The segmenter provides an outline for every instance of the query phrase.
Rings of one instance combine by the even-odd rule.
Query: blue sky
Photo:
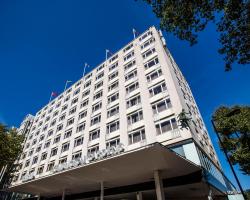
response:
[[[142,32],[150,26],[154,25],[158,28],[159,22],[148,6],[141,1],[121,1],[113,0],[101,1],[96,0],[86,1],[76,0],[72,1],[60,0],[50,0],[36,1],[30,0],[18,1],[0,0],[0,86],[1,90],[0,107],[0,121],[9,125],[18,126],[27,113],[35,114],[48,101],[52,91],[62,92],[66,80],[76,81],[80,78],[83,70],[83,63],[88,62],[93,68],[105,59],[105,49],[109,49],[114,52],[133,39],[132,28],[136,28],[138,32]],[[213,24],[209,24],[206,30],[199,35],[199,43],[191,48],[187,42],[179,40],[172,35],[164,33],[168,47],[189,83],[217,151],[226,175],[232,180],[232,175],[223,155],[218,148],[215,136],[211,126],[210,119],[213,112],[220,105],[250,104],[250,66],[235,66],[231,72],[224,72],[224,65],[222,57],[216,52],[220,45],[217,40],[218,35]],[[250,181],[249,177],[242,175],[238,172],[241,181],[244,188],[250,188]]]

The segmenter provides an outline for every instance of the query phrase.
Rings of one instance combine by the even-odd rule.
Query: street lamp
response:
[[[211,121],[215,132],[219,140],[220,146],[221,146],[224,153],[228,162],[232,172],[241,192],[245,200],[246,199],[247,199],[244,192],[242,187],[238,178],[231,162],[227,153],[227,151],[223,143],[222,142],[220,135],[216,127],[214,121],[216,120],[212,119]],[[240,109],[236,108],[238,109],[235,109],[227,114],[226,116],[229,117],[234,116],[232,115],[238,114],[240,113]]]

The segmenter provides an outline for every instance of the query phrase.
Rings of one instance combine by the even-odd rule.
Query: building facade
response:
[[[109,57],[102,63],[91,71],[35,114],[32,126],[27,134],[22,155],[19,161],[20,167],[13,180],[11,190],[21,192],[29,193],[43,197],[52,198],[56,196],[65,196],[65,190],[72,194],[74,186],[68,188],[66,183],[62,194],[50,192],[21,188],[29,184],[35,185],[36,181],[46,180],[58,173],[72,171],[94,162],[99,162],[106,159],[113,160],[112,156],[125,155],[140,149],[157,144],[179,154],[181,158],[208,173],[206,184],[213,188],[205,196],[211,195],[224,196],[228,190],[234,190],[230,183],[223,174],[216,154],[198,108],[188,84],[167,48],[162,33],[154,27],[150,27],[147,31],[137,37],[123,48]],[[141,192],[131,197],[127,196],[123,199],[148,199],[153,199],[152,194]],[[156,186],[155,198],[160,199],[168,195],[168,191],[159,191],[165,187],[158,182],[161,187],[158,191]],[[105,180],[101,180],[101,196],[105,196]],[[181,123],[181,117],[180,113],[188,118],[187,123]],[[95,189],[84,189],[84,185],[82,189],[78,189],[77,194],[83,191],[90,192]],[[158,181],[156,172],[151,175]],[[90,195],[89,199],[98,198]],[[121,188],[124,184],[116,184]],[[165,178],[158,176],[160,181]],[[182,167],[172,165],[177,169]],[[121,199],[118,194],[115,199]],[[139,179],[136,184],[140,183]]]

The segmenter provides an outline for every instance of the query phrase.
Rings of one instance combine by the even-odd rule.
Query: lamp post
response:
[[[244,192],[242,187],[238,178],[231,162],[227,153],[227,151],[223,143],[222,142],[221,138],[214,122],[216,120],[212,119],[211,122],[213,126],[215,132],[219,140],[219,142],[225,155],[230,167],[236,181],[242,194],[245,200],[246,199],[247,199]],[[239,113],[240,111],[240,109],[236,109],[232,111],[225,116],[230,117],[234,115]]]

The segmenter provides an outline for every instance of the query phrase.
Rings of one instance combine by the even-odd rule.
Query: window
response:
[[[30,157],[33,153],[34,151],[33,147],[29,152],[28,156],[29,155]]]
[[[54,144],[59,142],[60,141],[60,137],[62,136],[59,135],[55,137],[57,138],[54,139]]]
[[[89,103],[88,99],[84,101],[83,101],[80,106],[80,108],[82,108],[88,105],[88,101]]]
[[[38,157],[36,156],[33,158],[32,165],[37,163],[38,159]]]
[[[146,52],[142,54],[143,59],[147,58],[148,57],[154,53],[156,52],[155,48],[152,48],[146,51]]]
[[[56,155],[58,150],[58,148],[53,148],[51,151],[50,157],[52,157]]]
[[[64,105],[62,108],[62,112],[67,109],[68,105]]]
[[[119,106],[115,106],[117,107],[114,107],[108,110],[107,113],[107,118],[111,117],[119,113]]]
[[[49,121],[50,119],[49,115],[45,120],[45,122]]]
[[[59,159],[59,164],[62,164],[67,162],[67,156],[63,157]]]
[[[74,122],[74,118],[70,118],[72,119],[68,119],[67,122],[67,126],[69,126],[73,124]]]
[[[64,135],[64,139],[65,139],[70,137],[72,133],[72,129],[68,130],[67,130]]]
[[[75,88],[79,86],[80,85],[82,81],[81,80],[75,84]]]
[[[118,71],[117,71],[113,73],[108,76],[109,81],[110,81],[117,77],[118,75]]]
[[[87,155],[90,155],[95,153],[99,151],[99,146],[98,145],[93,147],[92,147],[88,149],[88,151]]]
[[[143,119],[143,114],[142,110],[138,111],[137,111],[127,116],[128,125],[130,125],[139,121]]]
[[[70,115],[76,112],[76,106],[74,107],[71,109],[70,108],[69,115]]]
[[[36,148],[36,152],[40,152],[42,145],[40,145]]]
[[[127,101],[127,108],[129,108],[133,106],[137,105],[141,103],[141,96],[139,95],[132,97],[128,100]]]
[[[173,118],[169,120],[166,120],[155,125],[157,133],[157,135],[159,135],[167,132],[178,128],[178,126],[175,118]]]
[[[100,134],[100,129],[95,129],[97,130],[94,130],[90,132],[89,133],[89,141],[95,140],[95,139],[99,138]]]
[[[133,83],[126,87],[126,94],[128,94],[132,92],[138,88],[139,88],[139,84],[140,83],[137,82]]]
[[[78,116],[78,120],[80,120],[87,116],[87,110],[83,110],[85,111],[80,112]]]
[[[76,98],[71,101],[71,105],[72,105],[78,102],[78,98]]]
[[[100,115],[93,117],[91,120],[91,126],[96,124],[100,123],[101,119],[101,115]]]
[[[91,81],[88,81],[88,82],[84,84],[84,88],[86,88],[90,86],[91,85]]]
[[[80,158],[81,158],[82,154],[82,152],[80,151],[75,152],[72,156],[72,160],[76,160]]]
[[[119,120],[117,121],[115,121],[108,124],[107,125],[106,133],[108,134],[113,132],[119,130]]]
[[[94,112],[100,110],[102,107],[102,102],[99,102],[95,104],[92,106],[92,112]]]
[[[148,37],[148,36],[153,34],[151,33],[153,32],[149,31],[147,32],[139,38],[139,41],[141,41]]]
[[[125,76],[125,81],[131,80],[133,78],[137,76],[137,70],[136,69],[130,72],[126,75]]]
[[[124,61],[126,61],[133,57],[134,55],[134,51],[131,52],[124,56]]]
[[[145,140],[145,129],[143,129],[145,128],[141,129],[131,132],[128,137],[129,137],[129,144],[132,144]]]
[[[124,53],[128,51],[133,47],[133,43],[130,44],[123,49],[123,51]]]
[[[48,137],[52,135],[53,135],[53,130],[49,130],[48,133]]]
[[[157,56],[153,58],[148,61],[144,64],[144,68],[147,69],[152,67],[158,64],[159,62],[158,57]]]
[[[103,93],[103,91],[101,91],[99,92],[95,94],[94,93],[93,100],[96,100],[102,97]]]
[[[120,82],[116,81],[115,82],[108,86],[108,91],[110,91],[114,89],[119,87],[119,83]]]
[[[113,94],[108,97],[108,104],[109,104],[117,100],[118,98],[119,100],[119,92],[118,92],[114,94]]]
[[[92,73],[90,73],[85,76],[85,80],[90,79],[88,78],[92,77]]]
[[[42,152],[41,159],[41,160],[45,160],[47,157],[47,153],[45,151],[43,154]]]
[[[68,142],[63,144],[62,143],[61,153],[65,152],[65,151],[69,150],[70,143]]]
[[[117,67],[118,67],[118,62],[117,62],[113,64],[109,67],[109,71],[111,71]]]
[[[45,142],[44,147],[44,148],[48,148],[50,145],[51,140],[49,140]]]
[[[136,62],[137,61],[133,60],[129,62],[125,65],[124,66],[125,71],[126,71],[134,66],[135,66]]]
[[[81,123],[77,126],[77,128],[76,132],[80,132],[84,130],[85,128],[85,122]]]
[[[105,64],[102,64],[98,69],[97,67],[97,72],[98,72],[104,68],[105,66]]]
[[[170,99],[168,98],[169,99],[162,100],[152,105],[153,113],[156,114],[168,109],[169,108],[173,107],[172,106]]]
[[[116,55],[115,55],[111,58],[109,59],[109,63],[110,63],[117,59],[118,57],[117,53]]]
[[[49,171],[53,170],[55,163],[55,161],[53,161],[49,163],[47,167],[47,171]]]
[[[66,102],[70,99],[70,95],[68,95],[64,100],[64,102]]]
[[[153,87],[154,88],[149,89],[150,97],[154,96],[162,92],[167,90],[167,88],[165,82],[163,82],[159,84],[158,85]]]
[[[37,171],[37,175],[38,175],[42,174],[44,169],[44,165],[40,166],[39,166]]]
[[[27,160],[25,163],[25,167],[28,167],[30,163],[30,160]]]
[[[66,115],[66,113],[65,113],[61,115],[59,119],[59,121],[61,121],[65,119]]]
[[[76,147],[83,144],[83,136],[81,136],[76,138],[75,137],[74,143],[74,147]]]
[[[69,88],[66,92],[66,94],[69,94],[72,90],[72,88]]]
[[[90,92],[89,88],[88,90],[84,91],[82,95],[82,99],[83,98],[87,97],[90,93]]]
[[[32,145],[35,145],[37,141],[37,139],[34,139],[32,143]]]
[[[147,76],[147,82],[149,83],[157,78],[162,75],[162,70],[160,69],[157,70],[152,72],[148,75]]]
[[[102,78],[103,76],[104,78],[104,72],[102,72],[97,75],[96,76],[96,80],[98,80]]]
[[[141,49],[143,49],[147,47],[151,44],[154,43],[155,39],[153,37],[143,43],[141,46]]]
[[[63,129],[63,124],[61,124],[57,126],[57,131],[59,131]]]
[[[54,126],[56,123],[56,119],[55,119],[50,123],[50,127]]]
[[[120,138],[116,138],[114,139],[113,139],[107,142],[106,145],[107,149],[109,147],[114,147],[112,146],[116,147],[120,142]]]
[[[55,111],[53,115],[53,117],[57,116],[59,112],[57,111]]]
[[[41,135],[39,139],[39,142],[43,140],[45,137],[44,135]]]
[[[73,96],[77,95],[80,91],[80,88],[79,88],[74,92]]]
[[[103,85],[103,81],[101,81],[96,84],[95,85],[95,90],[96,90],[102,87]]]

